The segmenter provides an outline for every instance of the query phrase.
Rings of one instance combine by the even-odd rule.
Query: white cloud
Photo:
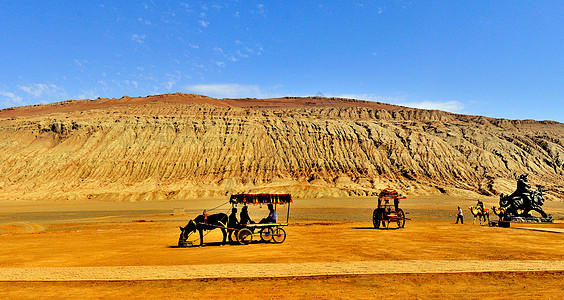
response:
[[[164,85],[167,91],[170,91],[176,84],[181,78],[181,73],[178,71],[177,71],[173,73],[167,73],[166,76],[166,82],[164,82]]]
[[[23,100],[20,96],[18,96],[11,92],[6,92],[0,91],[0,107],[5,106],[17,105],[22,104]]]
[[[201,26],[205,28],[207,28],[209,26],[210,22],[207,22],[203,20],[200,20],[199,22],[200,26]]]
[[[443,102],[435,101],[421,101],[419,102],[414,102],[394,103],[396,104],[409,107],[422,109],[433,110],[438,110],[451,112],[458,113],[463,111],[464,106],[461,102],[455,101],[447,101]]]
[[[131,40],[140,44],[143,44],[145,39],[146,35],[133,34],[131,37]]]
[[[265,15],[265,5],[263,4],[257,4],[256,9],[254,12],[260,15]]]
[[[151,21],[150,20],[146,20],[142,18],[138,18],[138,21],[143,24],[148,25],[152,25]]]
[[[219,67],[225,67],[225,62],[221,61],[211,61]]]
[[[61,98],[66,96],[67,94],[64,89],[53,84],[44,84],[40,83],[38,84],[34,84],[27,86],[18,86],[20,90],[21,90],[37,98],[41,97],[56,98]]]
[[[92,90],[84,90],[79,94],[77,95],[77,99],[95,99],[99,97],[100,97],[98,93],[96,91]]]
[[[88,64],[88,60],[82,59],[74,59],[73,61],[75,65],[79,67],[83,67],[86,64]]]
[[[451,112],[455,113],[459,113],[463,112],[464,108],[464,104],[460,102],[456,101],[408,101],[403,97],[390,97],[380,96],[369,94],[344,94],[336,96],[328,96],[331,97],[339,97],[344,98],[364,100],[373,101],[392,104],[415,108],[431,110],[438,110]]]
[[[225,84],[204,84],[200,85],[185,86],[185,89],[190,92],[218,98],[260,98],[264,97],[264,95],[260,88],[256,85]]]

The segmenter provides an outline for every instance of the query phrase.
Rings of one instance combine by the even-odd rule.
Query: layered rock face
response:
[[[343,99],[316,98],[248,99],[219,99],[187,94],[171,94],[137,98],[84,100],[0,110],[0,200],[57,201],[75,200],[122,201],[152,201],[224,196],[241,192],[291,193],[298,197],[336,197],[377,195],[382,188],[393,187],[407,194],[478,194],[491,195],[514,192],[516,175],[529,172],[531,183],[545,185],[553,199],[564,199],[564,124],[547,121],[515,121],[458,115],[437,111],[420,110],[378,103]]]

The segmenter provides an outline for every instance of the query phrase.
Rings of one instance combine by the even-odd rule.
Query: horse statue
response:
[[[482,219],[485,223],[486,220],[486,218],[489,223],[489,210],[486,208],[482,208],[478,206],[470,206],[469,209],[474,218],[473,219],[473,224],[475,224],[476,218],[478,218],[480,223],[481,225],[482,223]]]
[[[530,216],[530,211],[534,210],[541,214],[542,218],[547,218],[548,215],[544,211],[541,206],[545,203],[543,187],[539,185],[536,190],[530,190],[526,192],[522,193],[515,193],[508,195],[501,194],[499,203],[501,208],[505,209],[504,217],[507,216],[515,216],[526,217]]]
[[[179,247],[184,247],[188,245],[187,240],[189,236],[193,233],[197,231],[199,232],[200,241],[200,245],[203,245],[203,231],[208,230],[212,230],[218,228],[220,228],[223,234],[223,238],[222,245],[226,244],[227,232],[226,225],[228,221],[228,217],[225,213],[221,213],[209,215],[206,215],[204,211],[204,214],[198,216],[194,219],[189,221],[185,227],[180,227],[181,232],[179,237],[178,244]]]

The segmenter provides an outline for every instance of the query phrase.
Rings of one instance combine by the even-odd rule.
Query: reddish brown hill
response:
[[[317,197],[322,196],[371,195],[390,185],[408,193],[494,194],[514,191],[516,175],[527,172],[533,184],[543,184],[550,188],[553,199],[563,196],[564,162],[564,125],[556,122],[517,121],[451,114],[446,112],[421,110],[380,103],[337,98],[220,99],[188,94],[171,94],[133,98],[82,100],[0,110],[0,199],[43,200],[74,200],[93,199],[109,201],[146,201],[222,195],[238,192],[290,192],[297,196]]]

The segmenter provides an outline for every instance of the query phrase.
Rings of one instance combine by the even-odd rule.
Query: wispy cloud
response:
[[[221,68],[225,67],[225,62],[221,61],[212,61],[213,63],[219,67],[221,67]]]
[[[142,18],[138,18],[139,23],[144,24],[149,26],[153,24],[150,22],[152,21],[148,20]]]
[[[67,94],[64,88],[56,86],[55,84],[48,84],[38,83],[24,86],[22,85],[18,86],[19,89],[32,96],[36,98],[44,97],[51,98],[59,98],[67,96]]]
[[[163,85],[164,85],[166,90],[169,91],[173,88],[180,79],[181,77],[181,73],[178,71],[175,72],[166,74],[166,80]]]
[[[88,64],[88,60],[84,59],[74,59],[73,61],[75,65],[79,67],[83,67],[84,65]]]
[[[15,94],[11,92],[0,91],[0,107],[6,107],[14,105],[19,105],[23,103],[23,99]]]
[[[439,110],[457,113],[463,112],[464,106],[461,102],[455,101],[447,101],[443,102],[437,101],[421,101],[419,102],[414,102],[394,103],[396,104],[404,106],[422,109],[433,110]]]
[[[139,44],[143,44],[145,39],[146,35],[133,34],[131,37],[131,40]]]
[[[342,94],[334,97],[346,98],[363,100],[374,101],[398,105],[415,108],[431,110],[439,110],[451,112],[455,113],[459,113],[463,112],[464,108],[464,104],[458,101],[410,101],[405,99],[405,97],[392,97],[380,96],[369,94]]]
[[[207,28],[209,26],[210,22],[207,22],[203,20],[200,20],[199,23],[199,25],[205,28]]]
[[[186,86],[185,89],[190,92],[218,98],[244,98],[248,97],[255,98],[259,98],[264,97],[264,93],[261,90],[257,85],[224,84],[203,84],[201,85],[196,85]]]

